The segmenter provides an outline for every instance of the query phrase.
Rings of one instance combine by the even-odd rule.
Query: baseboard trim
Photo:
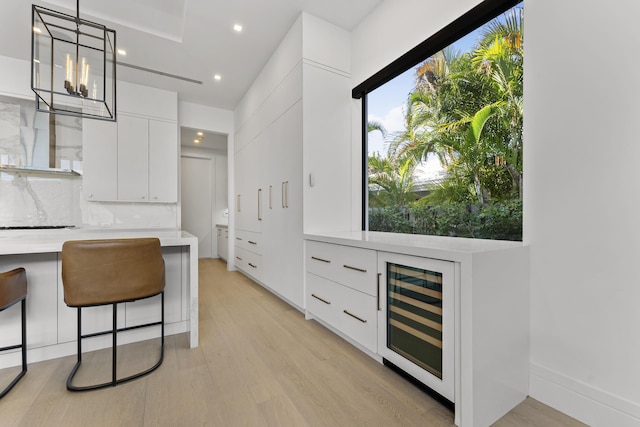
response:
[[[592,426],[640,427],[640,404],[628,400],[596,388],[559,373],[531,363],[530,368],[530,396],[537,400],[554,408],[580,421]]]

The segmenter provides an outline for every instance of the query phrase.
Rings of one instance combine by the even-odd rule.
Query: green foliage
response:
[[[369,229],[372,231],[380,231],[412,234],[413,230],[410,222],[406,215],[404,210],[395,206],[389,206],[391,207],[373,208],[369,210]]]
[[[377,231],[444,236],[477,238],[518,241],[522,241],[522,203],[520,199],[513,199],[505,201],[492,203],[479,207],[463,203],[445,203],[436,205],[422,204],[417,204],[409,208],[403,209],[393,206],[369,209],[369,231]]]

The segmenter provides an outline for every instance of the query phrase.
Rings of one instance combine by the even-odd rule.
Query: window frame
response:
[[[485,0],[416,46],[352,89],[352,99],[361,99],[362,115],[362,200],[362,230],[366,231],[368,227],[368,131],[367,120],[368,115],[367,100],[367,94],[371,92],[455,42],[523,1],[524,0]]]

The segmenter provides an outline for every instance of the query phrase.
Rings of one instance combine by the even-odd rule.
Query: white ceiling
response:
[[[117,58],[120,62],[202,82],[199,84],[123,66],[117,66],[118,78],[130,82],[168,89],[178,92],[179,100],[231,110],[235,108],[272,53],[301,12],[305,11],[348,30],[354,28],[383,0],[109,0],[80,0],[80,17],[103,24],[117,31],[117,47],[126,49],[128,56]],[[31,1],[23,0],[0,0],[0,55],[30,60]],[[34,3],[76,16],[76,0],[47,0]],[[239,34],[232,29],[234,24],[243,25],[243,31]],[[222,76],[220,82],[213,79],[215,74]]]

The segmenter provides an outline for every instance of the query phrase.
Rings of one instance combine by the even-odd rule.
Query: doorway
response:
[[[181,156],[181,197],[182,207],[181,211],[182,223],[182,229],[192,234],[198,238],[198,248],[199,258],[212,258],[212,236],[213,232],[212,221],[212,192],[211,188],[212,178],[215,173],[212,159],[184,156]]]

